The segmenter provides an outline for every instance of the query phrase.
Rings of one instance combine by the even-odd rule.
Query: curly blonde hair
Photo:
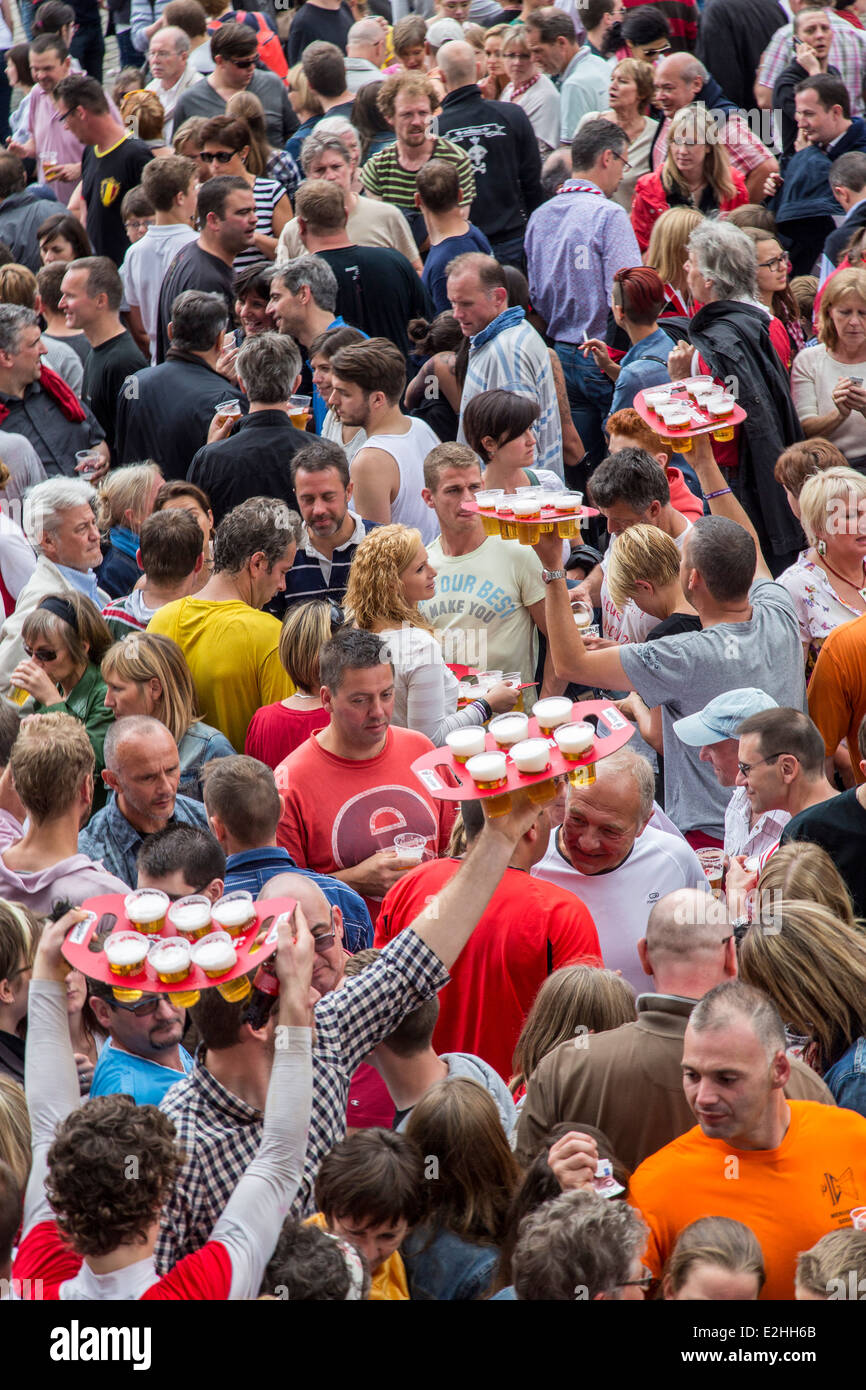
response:
[[[347,614],[358,628],[372,630],[374,624],[383,624],[387,627],[399,627],[405,624],[432,633],[433,627],[420,613],[417,607],[407,601],[400,578],[423,546],[421,532],[398,523],[378,527],[369,533],[358,547],[351,566],[345,598]]]

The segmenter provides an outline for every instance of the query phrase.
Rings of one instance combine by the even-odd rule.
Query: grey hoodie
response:
[[[0,853],[0,898],[25,906],[38,914],[48,914],[57,900],[68,900],[74,905],[79,905],[89,898],[112,893],[128,893],[131,889],[97,862],[82,854],[76,854],[49,867],[34,871],[18,873],[7,867]]]

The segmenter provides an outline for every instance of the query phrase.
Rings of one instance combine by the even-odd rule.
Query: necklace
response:
[[[539,81],[540,74],[537,74],[524,83],[514,88],[511,95],[510,100],[515,101],[524,93],[532,87]]]
[[[859,588],[854,582],[849,580],[831,565],[825,556],[819,556],[820,564],[832,574],[850,587],[856,590],[862,599],[866,602],[866,586]]]

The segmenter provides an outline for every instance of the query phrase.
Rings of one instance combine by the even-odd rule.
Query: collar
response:
[[[482,99],[480,91],[476,83],[468,83],[450,92],[443,98],[442,107],[455,104],[459,101],[472,96]]]
[[[517,326],[524,321],[526,315],[522,307],[515,306],[506,309],[481,331],[470,338],[470,348],[474,350],[481,347],[507,329]]]
[[[118,148],[127,140],[131,138],[129,132],[124,132],[123,136],[112,145],[103,150],[97,146],[93,146],[94,154],[97,158],[101,158],[111,153]]]
[[[637,996],[636,1007],[638,1015],[651,1011],[664,1013],[682,1017],[688,1018],[693,1010],[697,1001],[687,997],[648,993]]]
[[[139,546],[139,536],[125,527],[120,526],[110,528],[109,537],[111,545],[122,553],[135,559]]]
[[[239,1124],[247,1126],[262,1123],[264,1112],[253,1106],[230,1091],[209,1072],[206,1065],[206,1048],[201,1042],[196,1052],[194,1068],[189,1075],[192,1084],[206,1103],[209,1110],[216,1112],[231,1122],[233,1127]]]
[[[268,867],[276,863],[283,865],[288,869],[297,867],[296,863],[286,849],[274,846],[268,846],[235,853],[227,857],[226,866],[226,874],[242,868]]]
[[[354,518],[355,525],[351,536],[339,546],[335,547],[334,553],[344,550],[348,547],[358,545],[364,540],[367,533],[362,519],[350,510],[348,514]],[[303,532],[303,548],[306,555],[315,559],[323,553],[317,550],[305,524]]]
[[[151,1255],[126,1267],[110,1273],[97,1276],[84,1261],[73,1279],[63,1282],[63,1300],[112,1301],[138,1301],[146,1291],[159,1281],[155,1266],[154,1257]]]
[[[598,196],[606,197],[602,189],[593,181],[586,178],[570,177],[564,181],[557,191],[557,194],[570,193],[586,193]]]
[[[103,605],[100,601],[98,583],[93,570],[81,571],[57,564],[56,568],[69,585],[90,598],[101,609]]]
[[[115,793],[111,792],[105,807],[105,816],[110,826],[113,836],[122,852],[126,854],[141,844],[144,837],[127,819],[120,810]],[[173,823],[173,817],[170,817],[169,824]]]
[[[231,432],[234,434],[243,429],[266,427],[272,427],[294,429],[286,413],[277,409],[269,409],[250,413],[241,416]]]

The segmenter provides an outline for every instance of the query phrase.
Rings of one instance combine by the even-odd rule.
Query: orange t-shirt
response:
[[[850,1211],[866,1201],[866,1119],[855,1112],[807,1101],[789,1102],[791,1121],[782,1143],[775,1150],[736,1150],[726,1141],[707,1138],[698,1125],[645,1160],[631,1178],[629,1200],[642,1214],[651,1231],[644,1262],[659,1278],[681,1230],[693,1221],[709,1215],[727,1216],[750,1226],[762,1248],[767,1278],[760,1298],[767,1300],[793,1300],[796,1259],[826,1233],[851,1226]]]
[[[399,1251],[394,1251],[372,1276],[370,1291],[368,1297],[369,1301],[407,1301],[410,1297],[405,1266]],[[304,1224],[316,1226],[324,1231],[328,1230],[326,1219],[323,1213],[319,1212],[307,1219]]]
[[[808,688],[809,714],[823,737],[827,756],[831,756],[843,738],[847,738],[855,781],[861,784],[864,780],[857,752],[857,735],[860,723],[866,711],[866,615],[841,624],[828,635],[821,648]]]

